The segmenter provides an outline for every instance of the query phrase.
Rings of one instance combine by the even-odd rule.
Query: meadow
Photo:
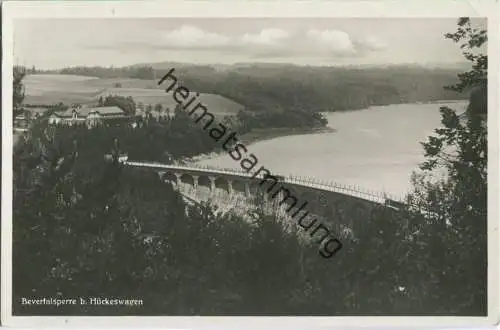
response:
[[[131,96],[137,104],[141,103],[148,105],[162,104],[163,108],[169,108],[174,110],[176,103],[171,94],[166,94],[164,90],[159,88],[156,81],[130,78],[103,78],[74,75],[44,74],[37,74],[35,75],[28,75],[24,80],[26,97],[24,103],[30,105],[45,105],[56,104],[60,102],[69,105],[76,103],[88,105],[92,105],[96,104],[99,97],[105,97],[109,95]],[[199,99],[213,114],[228,115],[235,114],[244,107],[243,106],[224,97],[214,94],[200,93]],[[116,87],[118,83],[120,87]]]

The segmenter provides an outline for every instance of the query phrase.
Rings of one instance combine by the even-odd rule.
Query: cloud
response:
[[[89,48],[96,48],[114,50],[120,49],[128,52],[136,50],[141,51],[148,49],[152,51],[170,50],[193,51],[210,51],[227,54],[243,55],[255,58],[284,58],[289,57],[330,58],[361,57],[366,56],[371,52],[385,49],[387,47],[385,43],[373,36],[367,36],[355,37],[344,31],[333,29],[313,29],[298,31],[294,33],[278,28],[264,28],[257,32],[232,35],[212,32],[193,25],[183,25],[177,28],[162,32],[153,33],[144,31],[131,35],[127,35],[121,43],[109,43],[98,46],[94,45]]]
[[[318,50],[332,54],[340,54],[338,55],[352,54],[356,53],[355,47],[350,37],[346,32],[338,30],[320,30],[312,29],[307,32],[306,36]]]
[[[255,46],[272,46],[281,45],[289,40],[291,36],[291,34],[284,30],[280,29],[268,28],[270,29],[265,29],[261,30],[259,34],[245,34],[240,38],[240,42],[242,45]]]
[[[378,51],[385,50],[388,46],[384,41],[380,39],[373,36],[367,36],[356,41],[356,47],[360,49],[360,50],[369,51]]]
[[[247,33],[230,37],[225,35],[215,33],[203,30],[195,26],[186,25],[168,32],[163,35],[161,39],[162,48],[166,49],[201,50],[206,50],[206,49],[237,53],[262,54],[269,54],[279,52],[286,52],[292,36],[289,32],[281,29],[271,28],[263,29],[257,33]]]
[[[218,48],[227,46],[230,42],[230,38],[221,34],[205,31],[197,27],[189,25],[184,25],[179,28],[166,33],[161,38],[162,42],[166,48],[191,49],[195,49]]]

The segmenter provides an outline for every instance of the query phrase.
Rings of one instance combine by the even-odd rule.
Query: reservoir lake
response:
[[[424,159],[424,150],[420,143],[427,140],[428,136],[433,134],[435,128],[441,127],[441,116],[439,110],[440,106],[448,106],[460,113],[465,111],[467,101],[448,101],[444,102],[420,104],[400,104],[384,106],[376,106],[361,110],[324,113],[330,125],[336,132],[285,136],[257,142],[248,146],[248,152],[254,154],[259,161],[254,170],[263,165],[274,174],[300,176],[325,181],[358,186],[362,189],[377,192],[385,192],[397,198],[408,192],[411,186],[410,178],[412,173]],[[220,154],[214,157],[198,161],[198,164],[227,168],[241,169],[239,162],[234,160],[227,154]]]

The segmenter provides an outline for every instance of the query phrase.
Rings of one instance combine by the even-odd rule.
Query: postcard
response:
[[[76,1],[60,2],[8,1],[3,3],[2,230],[2,324],[14,327],[111,326],[207,329],[277,328],[298,329],[343,326],[478,326],[498,324],[498,57],[498,3],[491,1],[437,3],[378,1],[220,1],[116,2]]]

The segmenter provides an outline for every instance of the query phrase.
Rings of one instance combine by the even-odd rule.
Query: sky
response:
[[[17,63],[44,69],[51,69],[81,65],[118,66],[169,61],[203,64],[230,64],[244,62],[289,63],[303,65],[380,65],[409,63],[420,64],[452,64],[464,61],[458,45],[444,38],[445,33],[455,31],[457,19],[453,18],[172,18],[52,19],[15,19],[14,24],[14,58]],[[485,19],[474,22],[486,27]]]

